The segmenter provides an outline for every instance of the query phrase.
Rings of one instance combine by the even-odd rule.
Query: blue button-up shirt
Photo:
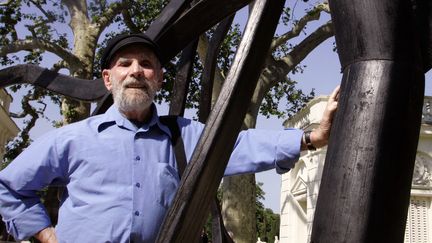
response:
[[[116,107],[112,106],[105,114],[92,117],[50,132],[35,142],[22,153],[6,168],[0,172],[0,212],[9,232],[17,239],[24,239],[51,225],[50,221],[36,192],[48,185],[65,185],[67,189],[63,195],[56,232],[60,242],[154,242],[163,219],[172,201],[179,184],[179,179],[174,152],[169,139],[171,135],[169,129],[159,122],[156,108],[150,122],[138,128],[120,114]],[[256,172],[276,168],[280,174],[293,167],[299,156],[302,131],[294,129],[279,131],[250,130],[240,133],[224,175]],[[184,142],[186,155],[189,160],[197,143],[204,126],[200,123],[179,117],[178,122]]]

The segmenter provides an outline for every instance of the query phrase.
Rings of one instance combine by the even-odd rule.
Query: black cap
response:
[[[146,46],[154,52],[159,61],[161,60],[160,51],[159,46],[149,37],[143,33],[137,34],[121,34],[116,36],[109,40],[106,47],[103,52],[101,60],[101,70],[108,68],[114,56],[114,54],[122,48],[134,44],[142,44]]]

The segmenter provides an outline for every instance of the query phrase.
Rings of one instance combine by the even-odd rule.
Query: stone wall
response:
[[[12,100],[12,97],[2,89],[0,89],[0,162],[1,160],[2,162],[5,151],[5,146],[8,141],[13,138],[18,134],[19,130],[17,126],[9,116],[9,106]]]

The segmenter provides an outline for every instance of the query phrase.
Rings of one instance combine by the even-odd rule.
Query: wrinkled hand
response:
[[[55,229],[53,227],[49,227],[39,231],[36,235],[35,233],[35,238],[39,240],[42,243],[58,243],[58,240],[55,233]]]
[[[340,86],[337,86],[329,97],[326,108],[323,114],[320,124],[318,128],[312,131],[310,136],[311,142],[315,147],[319,148],[324,146],[327,145],[330,134],[331,127],[335,112],[336,112],[338,104],[340,90]]]

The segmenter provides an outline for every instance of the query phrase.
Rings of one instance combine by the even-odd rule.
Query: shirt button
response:
[[[140,156],[136,156],[135,159],[137,161],[141,160],[140,159]]]
[[[137,216],[141,215],[140,214],[140,212],[139,211],[135,211],[134,215],[135,214]]]
[[[140,187],[140,183],[136,183],[135,186],[139,188]]]

